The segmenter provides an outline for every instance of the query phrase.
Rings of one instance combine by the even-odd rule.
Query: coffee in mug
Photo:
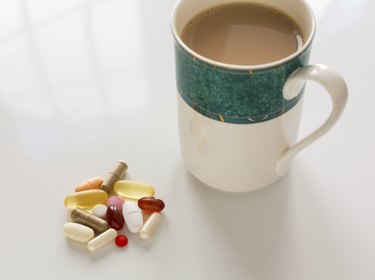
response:
[[[301,30],[293,19],[281,12],[269,6],[252,3],[230,3],[211,8],[200,13],[191,20],[185,27],[181,35],[181,39],[186,45],[194,51],[203,56],[213,60],[225,63],[241,65],[255,65],[269,63],[288,56],[295,52],[303,46],[303,35]]]

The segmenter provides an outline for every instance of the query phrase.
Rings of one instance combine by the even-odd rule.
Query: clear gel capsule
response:
[[[91,240],[94,236],[94,230],[84,225],[76,223],[69,222],[65,224],[64,224],[63,228],[65,236],[73,240],[80,242],[86,243]]]
[[[147,220],[139,232],[140,237],[143,239],[149,239],[152,234],[155,230],[159,223],[161,219],[161,214],[156,212],[152,214],[151,215]]]
[[[117,234],[117,230],[111,228],[106,231],[102,233],[95,238],[88,242],[87,245],[88,250],[93,252],[107,244],[116,238]]]
[[[85,191],[83,190],[99,189],[103,181],[103,178],[101,177],[93,177],[77,185],[75,189],[76,192]]]
[[[123,205],[122,211],[125,221],[125,223],[130,232],[135,233],[139,232],[139,231],[143,225],[143,216],[141,211],[136,202],[130,201],[126,201]]]
[[[75,208],[71,213],[71,217],[74,222],[82,224],[91,228],[97,233],[101,233],[108,229],[108,223],[104,220],[90,213],[79,208]]]
[[[165,205],[163,201],[160,199],[153,197],[144,197],[138,200],[138,206],[145,212],[151,213],[156,212],[160,212],[164,209]]]
[[[98,204],[104,204],[108,198],[108,196],[106,192],[101,190],[96,189],[94,190],[88,190],[77,192],[66,197],[64,202],[66,206],[70,209],[73,209],[78,207],[81,208],[91,208]]]
[[[139,199],[143,197],[149,196],[153,196],[155,192],[154,187],[148,184],[133,181],[125,180],[121,180],[117,182],[116,182],[114,186],[114,190],[117,194],[127,198],[135,199]]]

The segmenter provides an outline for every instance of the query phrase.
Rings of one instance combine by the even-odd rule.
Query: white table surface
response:
[[[177,130],[173,42],[169,25],[169,16],[175,1],[112,0],[1,0],[0,5],[0,149],[1,190],[0,279],[107,279],[217,279],[318,280],[375,279],[375,149],[374,116],[375,2],[368,0],[310,0],[317,17],[318,27],[311,59],[311,63],[324,63],[339,71],[346,79],[350,92],[349,102],[342,118],[330,133],[296,157],[291,173],[274,185],[255,192],[240,194],[223,193],[204,186],[186,172],[180,157]],[[118,158],[129,163],[127,178],[155,184],[157,195],[167,203],[161,224],[150,240],[144,241],[137,236],[129,234],[129,245],[123,250],[112,244],[92,254],[82,245],[66,240],[61,229],[68,216],[63,201],[77,183],[96,175],[105,175]],[[318,126],[328,115],[330,108],[329,97],[317,86],[309,84],[306,94],[301,137]]]

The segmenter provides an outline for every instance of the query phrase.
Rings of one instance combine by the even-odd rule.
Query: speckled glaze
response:
[[[290,100],[283,99],[283,87],[290,74],[300,67],[308,64],[311,47],[308,48],[298,56],[292,60],[274,67],[250,71],[233,69],[222,68],[215,65],[211,65],[189,54],[175,42],[176,71],[177,87],[179,93],[185,102],[196,111],[205,116],[218,121],[230,123],[245,124],[257,123],[270,120],[279,116],[285,113],[295,106],[303,94],[303,90],[294,98]]]
[[[313,12],[305,0],[178,0],[171,16],[171,27],[175,42],[176,75],[177,85],[177,115],[181,153],[185,166],[194,176],[207,185],[223,191],[238,192],[257,190],[275,182],[287,173],[295,156],[330,130],[335,124],[344,110],[348,94],[345,82],[339,74],[322,64],[309,65],[308,62],[316,27]],[[254,3],[271,6],[292,17],[301,29],[304,39],[302,48],[285,58],[262,65],[234,65],[212,60],[193,51],[182,41],[180,35],[188,22],[197,14],[218,5],[231,3],[235,1]],[[315,131],[298,141],[298,132],[302,112],[305,81],[313,81],[319,84],[327,91],[332,101],[332,112],[325,122]]]

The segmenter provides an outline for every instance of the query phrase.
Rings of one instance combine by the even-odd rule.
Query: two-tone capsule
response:
[[[120,160],[118,161],[117,161],[114,167],[107,175],[104,179],[102,185],[101,184],[101,189],[109,194],[112,192],[113,186],[117,181],[124,177],[128,167],[125,161]]]

